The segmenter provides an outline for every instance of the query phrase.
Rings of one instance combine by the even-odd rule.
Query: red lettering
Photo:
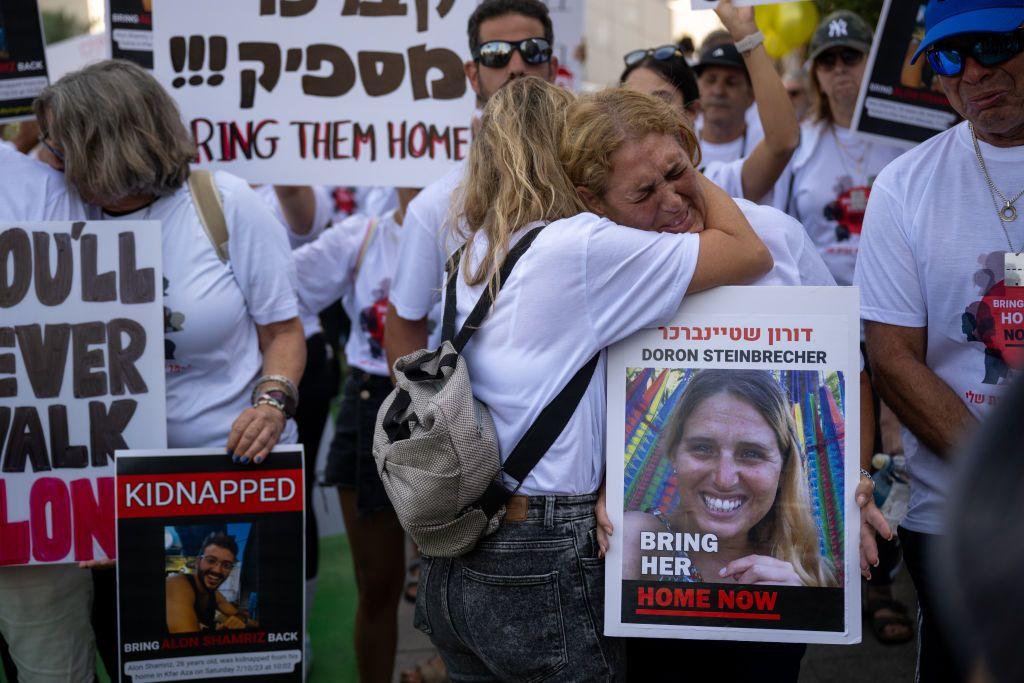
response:
[[[406,123],[402,121],[399,128],[396,132],[397,125],[393,122],[389,122],[388,125],[389,150],[390,158],[395,159],[406,159],[406,153],[405,137],[406,133]]]
[[[774,611],[777,600],[778,594],[777,592],[763,592],[759,591],[754,594],[756,605],[758,610],[767,611]]]
[[[408,141],[409,153],[412,158],[420,158],[424,156],[428,150],[429,138],[427,127],[422,123],[417,123],[409,130]],[[420,138],[417,145],[417,136]]]
[[[70,496],[66,485],[62,480],[52,477],[42,477],[35,481],[30,491],[30,512],[32,552],[34,559],[40,562],[55,562],[65,559],[70,552],[72,542],[71,531],[72,525]]]
[[[93,489],[89,480],[81,479],[71,482],[71,495],[74,512],[74,537],[75,559],[81,561],[94,559],[94,537],[108,558],[116,557],[115,528],[115,498],[113,477],[104,477],[97,480],[98,500],[93,495]]]
[[[654,592],[653,588],[638,587],[638,595],[637,597],[638,605],[642,606],[654,604]]]
[[[8,509],[6,493],[6,482],[0,479],[0,566],[27,564],[30,560],[30,530],[28,521],[8,522]]]

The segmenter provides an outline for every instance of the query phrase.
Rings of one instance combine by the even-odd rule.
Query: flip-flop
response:
[[[868,620],[872,631],[879,642],[888,645],[896,645],[906,643],[914,638],[914,622],[907,614],[907,607],[898,601],[890,597],[876,597],[867,599],[865,603],[864,613]],[[887,635],[887,626],[898,625],[903,627],[903,633],[899,635]],[[878,614],[886,609],[892,614],[882,615]]]
[[[423,661],[417,664],[414,670],[401,672],[401,679],[403,682],[412,679],[412,674],[419,675],[419,683],[448,683],[450,682],[445,665],[441,657],[435,654],[432,658]]]

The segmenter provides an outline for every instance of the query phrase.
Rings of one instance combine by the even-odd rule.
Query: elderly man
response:
[[[914,58],[927,58],[951,104],[966,121],[922,144],[890,164],[876,179],[865,219],[856,278],[861,288],[868,352],[878,392],[905,425],[904,440],[911,477],[911,507],[900,531],[906,562],[918,592],[921,614],[918,672],[920,681],[958,680],[950,649],[936,628],[935,613],[941,600],[925,560],[944,529],[943,514],[956,445],[999,399],[1002,388],[1024,364],[1024,180],[1024,6],[1020,0],[930,0],[926,13],[926,34]]]

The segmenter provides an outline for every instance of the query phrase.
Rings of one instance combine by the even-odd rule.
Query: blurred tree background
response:
[[[883,0],[814,0],[823,17],[830,13],[840,9],[850,10],[856,13],[862,17],[872,26],[876,26],[879,18],[883,3]],[[907,0],[893,0],[896,2],[904,2]]]

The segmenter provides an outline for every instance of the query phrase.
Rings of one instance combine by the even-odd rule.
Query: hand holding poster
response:
[[[39,8],[36,0],[4,0],[0,5],[0,123],[33,117],[31,103],[48,83],[46,63],[45,45]]]
[[[465,29],[474,0],[386,0],[221,0],[179,0],[155,4],[155,74],[177,101],[198,143],[198,161],[201,165],[228,170],[254,183],[354,185],[425,186],[468,154],[474,97],[464,75],[463,62],[468,59]]]
[[[266,463],[258,467],[234,464],[222,449],[188,449],[117,452],[118,607],[122,682],[144,682],[243,677],[250,681],[303,681],[305,572],[304,567],[304,486],[301,445],[275,448]]]
[[[608,510],[616,530],[609,553],[606,578],[606,633],[617,636],[793,642],[852,643],[860,641],[857,525],[844,522],[858,519],[853,494],[857,479],[856,457],[846,458],[845,453],[858,453],[858,300],[854,288],[721,288],[686,299],[671,326],[641,332],[608,350]]]
[[[875,35],[852,124],[854,130],[892,143],[913,146],[956,124],[961,119],[948,103],[937,76],[932,72],[926,57],[922,55],[914,64],[909,63],[924,35],[924,16],[927,0],[912,0],[901,2],[886,0]]]
[[[116,448],[166,446],[163,328],[161,293],[161,239],[159,222],[109,222],[0,224],[0,531],[0,565],[59,563],[115,557],[113,456]]]

